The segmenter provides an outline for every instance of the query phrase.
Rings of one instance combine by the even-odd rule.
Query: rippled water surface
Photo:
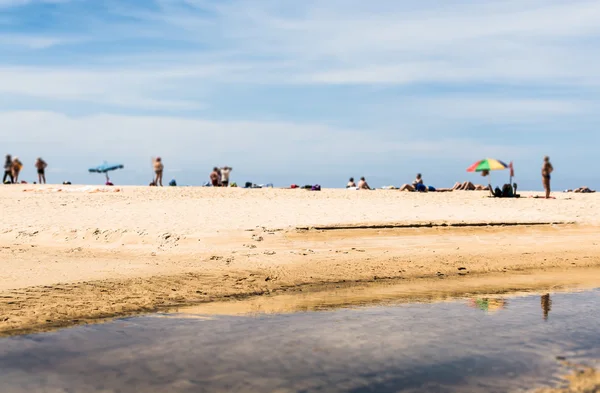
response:
[[[250,316],[158,315],[120,320],[107,324],[78,327],[49,333],[0,339],[0,392],[211,392],[215,391],[262,392],[519,392],[535,386],[559,383],[557,373],[563,372],[556,356],[563,356],[574,362],[592,362],[600,357],[600,290],[540,296],[462,299],[447,303],[390,305],[330,311]]]

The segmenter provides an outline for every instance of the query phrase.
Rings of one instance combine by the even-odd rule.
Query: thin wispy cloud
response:
[[[231,155],[258,171],[260,166],[289,170],[326,164],[326,158],[375,170],[386,160],[397,160],[427,169],[430,154],[462,168],[461,155],[497,154],[500,158],[532,155],[532,166],[542,154],[560,155],[581,146],[577,134],[594,139],[600,80],[600,56],[595,49],[600,39],[600,3],[591,0],[423,1],[377,0],[282,1],[270,0],[157,0],[141,2],[71,0],[0,0],[0,112],[5,125],[0,131],[10,150],[38,156],[42,135],[50,134],[61,157],[70,154],[73,139],[94,141],[98,155],[192,155],[200,147],[206,162]],[[175,163],[179,169],[194,162],[193,158]],[[27,130],[16,137],[14,129]]]

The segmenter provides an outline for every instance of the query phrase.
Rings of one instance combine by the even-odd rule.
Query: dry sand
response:
[[[62,187],[1,186],[0,259],[3,265],[0,280],[0,335],[34,331],[189,304],[283,292],[304,293],[374,282],[395,285],[394,296],[437,298],[469,292],[497,292],[571,286],[600,287],[600,194],[556,194],[557,200],[525,198],[508,200],[487,198],[485,192],[465,192],[420,194],[395,191],[363,191],[329,190],[314,192],[300,190],[124,187],[120,192],[94,192],[78,186]],[[517,226],[468,226],[493,223],[522,224]]]

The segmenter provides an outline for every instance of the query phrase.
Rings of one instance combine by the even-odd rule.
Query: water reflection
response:
[[[551,310],[552,305],[552,301],[550,297],[550,294],[546,294],[542,296],[541,297],[541,305],[543,312],[543,317],[545,321],[547,321]]]
[[[482,310],[489,314],[497,313],[498,311],[506,308],[508,303],[505,299],[499,298],[474,298],[470,300],[469,305],[474,308]]]
[[[47,391],[100,392],[212,392],[216,391],[271,392],[512,392],[538,385],[559,382],[552,374],[561,369],[555,357],[562,356],[577,364],[600,357],[600,338],[595,324],[600,291],[582,293],[552,295],[552,323],[546,323],[540,316],[540,296],[516,297],[509,300],[484,297],[471,300],[472,308],[465,307],[463,300],[444,303],[370,307],[357,309],[248,317],[214,316],[210,318],[130,318],[106,324],[68,329],[53,333],[0,339],[0,379],[3,392],[13,393]],[[550,295],[544,295],[541,300],[544,313],[550,312]],[[493,316],[487,314],[490,310],[503,310]]]
[[[501,298],[471,298],[468,303],[470,307],[482,310],[489,314],[494,314],[501,310],[506,309],[508,305],[508,300]],[[550,294],[546,294],[541,296],[541,305],[543,313],[543,317],[544,321],[548,320],[550,311],[552,310],[552,300]]]

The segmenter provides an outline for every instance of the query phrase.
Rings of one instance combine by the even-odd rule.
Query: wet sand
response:
[[[365,191],[325,190],[317,193],[300,190],[265,190],[125,187],[119,192],[95,192],[76,186],[64,188],[11,186],[0,188],[3,219],[0,225],[0,258],[4,266],[0,282],[0,335],[18,334],[193,304],[284,293],[301,294],[342,289],[365,284],[373,289],[363,292],[362,299],[376,296],[388,284],[405,288],[394,292],[393,297],[434,297],[455,296],[465,292],[482,293],[580,286],[600,286],[600,241],[597,236],[600,222],[600,196],[557,194],[557,200],[532,199],[500,200],[486,198],[486,193],[470,192],[419,194],[390,191]],[[480,226],[506,223],[512,226]]]
[[[549,388],[545,388],[536,390],[535,393],[596,393],[600,391],[600,370],[588,366],[573,364],[564,360],[563,364],[574,370],[569,374],[563,377],[566,383],[567,387]]]

